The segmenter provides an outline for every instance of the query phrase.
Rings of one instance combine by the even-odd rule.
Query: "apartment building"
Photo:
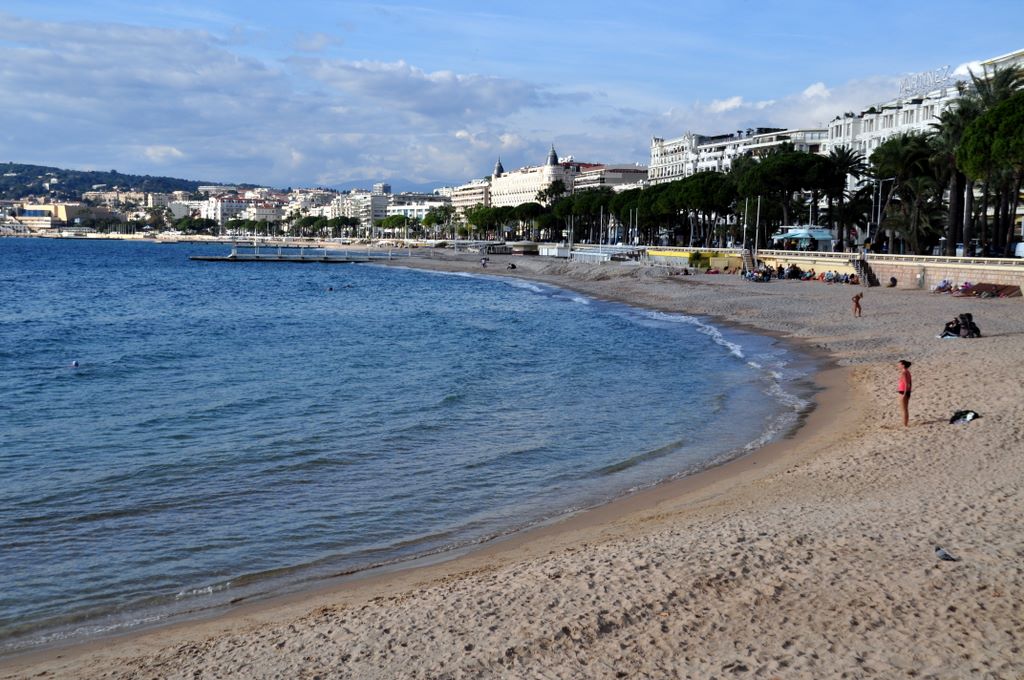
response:
[[[583,168],[575,177],[572,189],[574,192],[607,187],[617,191],[626,188],[641,188],[646,182],[648,178],[648,169],[638,164],[602,165]]]
[[[401,193],[403,194],[392,195],[390,204],[386,208],[386,217],[397,215],[406,217],[411,220],[422,220],[430,210],[450,205],[451,201],[444,197],[432,194]]]
[[[228,194],[217,196],[211,196],[206,201],[201,203],[200,217],[206,219],[212,219],[222,226],[229,220],[238,219],[241,214],[249,205],[250,201],[233,194]]]
[[[273,202],[266,202],[252,201],[239,214],[237,219],[268,222],[273,223],[281,222],[285,216],[285,212],[280,204]]]
[[[352,190],[352,191],[338,195],[330,205],[324,208],[321,214],[326,217],[330,218],[343,216],[358,219],[363,228],[372,228],[375,221],[386,218],[390,198],[388,194],[379,193],[363,190]]]
[[[465,184],[452,188],[450,194],[451,204],[461,218],[465,219],[466,211],[480,205],[490,208],[490,181],[487,177],[482,179],[475,179]]]
[[[147,200],[145,192],[137,191],[124,191],[117,189],[107,191],[93,191],[83,192],[82,199],[88,201],[99,204],[114,207],[128,204],[135,205],[145,205]]]
[[[165,193],[150,192],[146,194],[145,206],[149,208],[166,207],[173,199],[171,194]]]

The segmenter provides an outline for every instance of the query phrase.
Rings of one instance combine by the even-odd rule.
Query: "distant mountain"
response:
[[[0,163],[0,199],[18,199],[30,196],[47,196],[54,200],[77,200],[84,191],[90,191],[98,185],[103,185],[103,189],[111,191],[115,186],[125,190],[166,193],[174,191],[186,191],[193,192],[201,185],[218,183],[145,175],[132,175],[120,173],[115,170],[105,171],[90,171],[70,170],[52,167],[12,163]]]

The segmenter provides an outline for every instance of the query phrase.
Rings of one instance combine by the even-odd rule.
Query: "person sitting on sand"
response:
[[[513,263],[508,263],[507,268],[509,270],[514,270],[518,267]]]
[[[898,282],[897,281],[896,277],[890,277],[889,281],[886,287],[892,288],[896,287]]]
[[[853,308],[853,315],[858,318],[861,317],[862,311],[861,304],[860,302],[863,297],[863,292],[859,292],[852,297]]]
[[[945,324],[943,331],[937,338],[941,338],[954,337],[959,338],[960,336],[961,322],[959,318],[955,318]]]
[[[976,338],[981,337],[980,329],[973,320],[973,316],[969,313],[960,315],[960,337],[965,338]]]

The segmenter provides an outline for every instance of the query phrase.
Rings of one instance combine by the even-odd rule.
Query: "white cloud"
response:
[[[293,58],[289,63],[298,71],[333,90],[343,97],[361,97],[394,110],[422,117],[417,123],[424,126],[439,121],[457,120],[471,122],[480,118],[489,119],[507,116],[522,109],[549,106],[558,102],[560,97],[536,85],[519,80],[474,74],[459,74],[446,70],[427,72],[400,60],[395,62],[320,60]]]
[[[738,109],[744,106],[744,99],[740,96],[735,96],[724,100],[714,100],[707,108],[712,113],[721,113]]]
[[[522,137],[513,133],[504,133],[499,136],[500,147],[507,150],[516,149],[523,149],[525,145]]]
[[[460,129],[454,133],[455,139],[467,143],[471,146],[478,149],[490,149],[493,145],[493,141],[489,136],[470,132],[464,129]]]
[[[804,97],[809,99],[814,98],[826,98],[830,96],[830,92],[823,82],[817,82],[807,87],[802,93]]]
[[[800,91],[769,100],[749,102],[738,96],[723,100],[717,100],[706,105],[699,102],[674,107],[656,118],[652,118],[648,123],[652,136],[673,137],[688,131],[706,135],[723,134],[743,129],[761,127],[788,127],[793,128],[824,127],[836,116],[848,111],[858,111],[897,96],[899,89],[898,78],[884,77],[853,81],[837,86],[829,87],[822,83],[816,83]]]
[[[145,156],[152,161],[158,163],[165,163],[172,160],[182,159],[186,156],[182,151],[172,146],[164,145],[146,146],[144,152]]]
[[[969,79],[972,72],[976,75],[984,74],[984,67],[980,61],[971,61],[958,66],[952,71],[952,75],[964,79]]]

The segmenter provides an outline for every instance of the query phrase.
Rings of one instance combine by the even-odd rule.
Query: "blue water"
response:
[[[0,652],[120,630],[299,586],[312,580],[469,545],[741,454],[791,427],[807,404],[811,364],[774,340],[713,326],[706,320],[599,302],[569,291],[498,277],[441,274],[373,265],[220,264],[188,261],[188,254],[224,254],[226,247],[0,238]]]

